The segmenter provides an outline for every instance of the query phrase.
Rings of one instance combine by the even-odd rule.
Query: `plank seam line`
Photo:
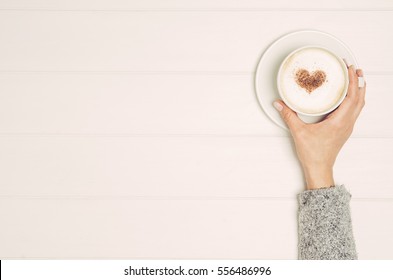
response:
[[[0,137],[93,137],[91,138],[99,137],[118,138],[141,137],[202,137],[238,137],[242,138],[251,137],[277,138],[290,138],[290,135],[281,135],[273,136],[275,135],[241,134],[236,134],[224,133],[220,134],[216,133],[202,133],[198,134],[194,133],[135,133],[0,133]]]
[[[158,12],[162,13],[169,12],[392,12],[393,8],[329,8],[325,9],[317,8],[232,8],[221,8],[213,9],[215,8],[197,9],[166,9],[162,8],[158,9],[153,9],[149,8],[143,9],[71,9],[37,8],[0,8],[0,11],[5,12],[110,12],[114,13],[121,12],[125,13],[132,12]]]
[[[285,138],[290,139],[293,138],[289,135],[275,135],[253,134],[236,134],[224,133],[220,134],[216,133],[203,133],[199,134],[187,133],[182,134],[176,133],[171,134],[165,133],[159,134],[161,133],[0,133],[0,137],[6,138],[15,137],[79,137],[102,138],[131,138],[144,137],[148,138],[161,137],[173,138],[182,137],[215,138],[213,137],[226,138],[281,138]],[[358,135],[360,136],[353,135],[350,139],[366,139],[389,140],[393,139],[393,136],[368,136]],[[277,128],[278,131],[282,129]]]
[[[256,72],[252,71],[186,71],[146,71],[141,71],[115,70],[111,71],[105,70],[100,71],[98,70],[48,70],[0,70],[0,75],[11,74],[82,74],[99,75],[97,74],[106,75],[119,75],[123,74],[132,75],[184,75],[197,76],[199,75],[204,76],[208,75],[227,76],[254,76]],[[365,76],[389,76],[393,75],[393,71],[366,71]]]
[[[144,71],[132,70],[86,70],[0,70],[0,74],[42,74],[102,74],[126,74],[149,75],[160,75],[164,74],[171,75],[224,75],[228,74],[239,75],[246,75],[255,74],[255,72],[251,71],[198,71],[187,70],[183,71],[170,70],[166,71],[162,71],[148,70]],[[393,74],[393,70],[391,73]]]
[[[166,201],[171,201],[175,200],[180,201],[188,200],[203,201],[221,200],[222,201],[293,201],[297,200],[297,196],[289,197],[236,197],[214,196],[151,196],[109,195],[96,195],[98,196],[90,195],[0,195],[0,199],[11,199],[16,200],[20,199],[45,200],[130,200],[153,201],[159,200]],[[352,201],[357,201],[361,202],[366,201],[384,201],[393,202],[393,197],[352,197]]]
[[[178,262],[180,258],[181,261],[193,260],[197,260],[206,261],[206,258],[196,258],[194,257],[190,258],[186,258],[182,255],[178,257],[162,257],[164,256],[156,257],[148,257],[144,256],[138,257],[133,256],[127,257],[99,257],[95,256],[87,257],[86,256],[70,258],[71,257],[59,257],[55,256],[41,257],[33,257],[27,256],[24,253],[22,257],[14,257],[0,256],[0,260],[32,260],[30,259],[39,260],[96,260],[138,260],[136,261],[143,260],[174,260]],[[247,261],[252,260],[259,261],[260,263],[261,259],[259,258],[250,258],[248,257],[244,258],[238,257],[234,258],[222,257],[209,257],[208,260],[219,260],[217,261],[226,260],[243,260]],[[281,260],[290,260],[287,257]],[[282,259],[274,259],[274,261],[279,261]]]

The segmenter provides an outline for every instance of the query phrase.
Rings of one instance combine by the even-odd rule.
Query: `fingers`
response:
[[[365,98],[366,84],[365,81],[363,87],[359,87],[359,81],[358,77],[362,77],[364,81],[363,71],[360,69],[355,70],[355,66],[349,66],[348,71],[350,81],[347,95],[342,103],[338,109],[331,114],[333,116],[342,120],[343,121],[347,120],[351,120],[355,122],[365,104]]]
[[[278,110],[282,118],[285,122],[291,131],[292,132],[294,132],[298,130],[301,126],[305,124],[298,116],[297,114],[288,107],[287,107],[283,101],[279,100],[278,100],[273,103],[274,107]]]
[[[364,74],[362,69],[357,69],[356,72],[359,78],[360,76],[363,80],[363,85],[360,85],[359,90],[360,88],[361,93],[365,93],[366,82],[364,78]]]
[[[357,118],[358,116],[365,105],[365,99],[366,87],[366,83],[364,79],[364,75],[362,70],[358,68],[356,72],[358,76],[362,78],[363,82],[363,83],[362,87],[358,87],[357,95],[357,99],[356,100],[357,103],[356,108],[357,106],[356,115]]]
[[[352,97],[356,95],[356,92],[358,88],[358,76],[354,65],[352,65],[348,67],[348,70],[349,84],[347,92],[347,96]]]
[[[357,76],[358,74],[359,83],[358,87],[361,88],[363,88],[365,84],[364,76],[363,73],[362,69],[357,69],[356,72]]]

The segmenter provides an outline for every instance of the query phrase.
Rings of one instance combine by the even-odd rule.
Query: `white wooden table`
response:
[[[385,0],[364,1],[320,0],[309,1],[205,0],[137,0],[133,1],[119,0],[0,0],[0,258],[56,259],[61,258],[238,258],[297,259],[297,209],[296,194],[304,188],[303,178],[288,134],[271,122],[261,110],[255,96],[253,82],[256,65],[265,48],[279,36],[295,30],[312,28],[328,32],[342,39],[353,51],[365,73],[368,85],[367,102],[353,134],[337,160],[335,176],[338,183],[345,183],[353,195],[351,206],[358,250],[360,259],[393,259],[393,63],[393,1]]]

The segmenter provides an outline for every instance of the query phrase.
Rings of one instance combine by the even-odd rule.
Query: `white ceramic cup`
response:
[[[328,114],[334,110],[342,103],[345,98],[348,89],[349,83],[349,79],[348,75],[347,66],[342,58],[338,56],[333,52],[327,48],[316,45],[309,45],[296,49],[286,56],[282,62],[279,68],[277,76],[277,86],[278,92],[281,98],[289,108],[298,113],[299,117],[304,121],[310,123],[317,122],[321,120]],[[323,50],[333,55],[340,63],[344,70],[343,72],[345,76],[345,83],[342,95],[331,107],[322,112],[315,113],[311,113],[303,112],[293,107],[282,92],[280,83],[282,71],[283,67],[291,56],[300,51],[307,48],[318,48]]]

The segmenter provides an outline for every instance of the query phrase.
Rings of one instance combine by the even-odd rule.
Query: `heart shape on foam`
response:
[[[309,94],[316,89],[322,85],[326,80],[326,73],[321,70],[318,70],[311,73],[307,70],[305,69],[298,69],[295,75],[295,79],[298,85],[306,90]]]

